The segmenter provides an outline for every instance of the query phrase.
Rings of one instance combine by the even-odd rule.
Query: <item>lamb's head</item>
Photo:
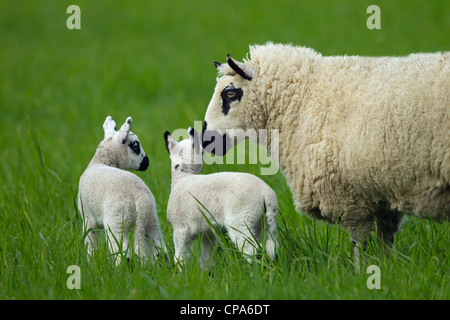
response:
[[[190,138],[178,142],[173,139],[168,130],[164,134],[165,143],[171,159],[172,165],[172,173],[180,171],[180,172],[196,174],[200,173],[203,167],[203,149],[200,144],[198,133],[194,129],[190,127],[188,131]]]
[[[130,131],[132,118],[128,117],[118,132],[116,129],[116,124],[112,117],[108,116],[103,124],[104,134],[104,139],[97,148],[96,156],[100,157],[108,164],[123,169],[145,171],[149,164],[149,159],[146,155],[141,145],[137,136]]]
[[[240,62],[236,61],[228,53],[227,58],[227,63],[221,64],[215,61],[214,64],[221,76],[217,78],[217,82],[214,93],[206,111],[205,121],[203,126],[202,141],[203,146],[207,152],[211,152],[218,155],[223,155],[232,147],[241,140],[238,133],[246,130],[250,128],[254,129],[258,129],[262,127],[261,121],[264,117],[260,114],[254,114],[258,108],[255,104],[254,94],[251,89],[255,86],[256,69],[252,66],[250,61]]]

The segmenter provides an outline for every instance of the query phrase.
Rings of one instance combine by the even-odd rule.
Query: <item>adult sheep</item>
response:
[[[404,57],[323,56],[309,48],[269,43],[265,45],[250,46],[250,58],[239,63],[228,54],[226,63],[213,62],[220,74],[206,113],[203,131],[203,145],[206,150],[220,155],[226,153],[235,140],[235,131],[227,129],[279,129],[279,166],[293,194],[296,210],[332,223],[340,223],[348,232],[355,246],[355,259],[357,263],[358,247],[364,247],[376,219],[379,243],[391,247],[405,212],[421,218],[430,217],[439,222],[450,218],[450,53],[414,54]],[[206,138],[207,133],[219,133],[215,140]],[[269,135],[267,143],[270,151],[272,142]]]

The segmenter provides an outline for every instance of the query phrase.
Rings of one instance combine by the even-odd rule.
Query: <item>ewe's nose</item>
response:
[[[140,171],[144,171],[148,168],[149,164],[149,159],[147,155],[146,155],[142,161],[138,170]]]

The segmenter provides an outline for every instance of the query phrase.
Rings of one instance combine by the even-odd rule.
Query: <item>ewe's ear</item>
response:
[[[120,143],[125,144],[128,138],[128,137],[130,130],[132,119],[133,118],[129,117],[126,120],[126,121],[122,126],[118,132],[118,134],[117,138]]]
[[[171,154],[171,152],[177,143],[171,136],[169,131],[166,130],[164,133],[164,138],[166,146],[166,148],[169,154]]]
[[[218,69],[221,65],[221,63],[217,61],[213,61],[213,64],[216,69]]]
[[[110,116],[108,116],[105,121],[103,125],[104,133],[104,138],[107,138],[111,136],[115,133],[116,129],[116,124],[112,117]]]
[[[230,54],[228,54],[227,57],[227,62],[230,67],[238,74],[243,78],[247,80],[252,80],[252,79],[255,75],[255,70],[249,66],[250,65],[240,62],[239,62],[232,58]]]

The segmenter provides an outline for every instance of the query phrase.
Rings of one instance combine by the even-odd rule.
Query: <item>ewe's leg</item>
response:
[[[355,245],[354,250],[354,263],[355,267],[359,272],[360,268],[360,261],[359,248],[362,248],[364,251],[367,247],[367,240],[369,237],[372,229],[373,223],[373,219],[366,221],[346,221],[345,225],[350,235],[351,242]]]
[[[390,250],[393,246],[394,238],[395,233],[398,231],[404,216],[405,215],[397,210],[390,210],[384,207],[379,209],[376,213],[377,225],[377,240],[379,247],[384,249],[386,256],[388,256]]]

